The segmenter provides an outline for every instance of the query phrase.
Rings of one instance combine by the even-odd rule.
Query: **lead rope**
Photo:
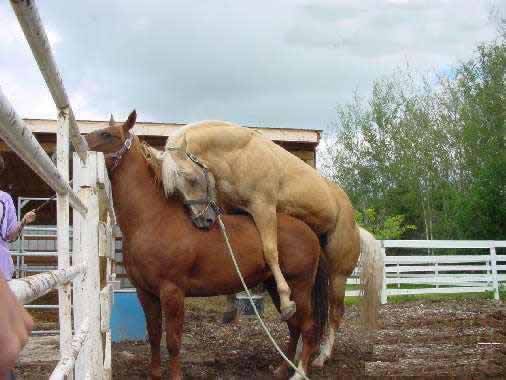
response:
[[[231,246],[228,237],[224,223],[222,221],[221,216],[219,213],[217,217],[220,229],[224,237],[227,248],[241,282],[243,287],[247,294],[250,303],[254,311],[257,318],[265,332],[271,341],[275,348],[284,360],[300,375],[306,380],[310,380],[305,373],[299,370],[299,368],[295,366],[293,362],[288,359],[274,339],[271,334],[264,322],[260,316],[256,307],[255,303],[253,302],[251,294],[246,284],[242,275]]]

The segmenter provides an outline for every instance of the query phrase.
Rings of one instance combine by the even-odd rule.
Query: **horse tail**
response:
[[[383,285],[383,276],[384,266],[383,257],[380,244],[371,233],[359,226],[360,240],[360,257],[359,261],[360,277],[360,293],[362,297],[361,308],[361,317],[362,321],[367,328],[373,329],[377,327],[378,313],[381,297],[381,292]]]
[[[329,275],[326,261],[321,254],[318,266],[312,291],[312,315],[315,322],[318,340],[321,340],[327,326],[329,310]]]

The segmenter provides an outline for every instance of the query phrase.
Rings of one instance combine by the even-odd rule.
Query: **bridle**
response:
[[[110,169],[110,172],[114,171],[119,164],[121,160],[124,155],[131,147],[134,135],[129,133],[128,132],[128,137],[124,142],[121,148],[117,151],[113,153],[104,154],[105,159],[106,158],[110,158],[112,161],[112,165]]]
[[[209,175],[209,171],[207,167],[199,161],[197,157],[191,153],[185,152],[187,157],[189,159],[203,170],[206,182],[206,194],[205,198],[198,199],[192,200],[185,200],[184,205],[188,206],[204,204],[207,206],[203,210],[196,215],[192,215],[192,220],[198,219],[204,215],[210,208],[218,215],[222,214],[223,210],[218,206],[211,196],[210,187]]]

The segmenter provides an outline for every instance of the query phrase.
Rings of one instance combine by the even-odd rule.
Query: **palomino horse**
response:
[[[346,281],[356,266],[360,255],[363,298],[362,316],[369,326],[375,325],[382,281],[383,264],[379,245],[369,233],[355,225],[353,207],[348,197],[340,187],[322,177],[311,167],[298,158],[255,131],[226,122],[208,121],[188,125],[180,129],[168,140],[163,159],[163,179],[166,195],[178,190],[188,203],[194,218],[198,218],[210,211],[208,198],[215,195],[218,205],[228,212],[245,211],[252,216],[261,236],[266,260],[274,275],[281,299],[281,309],[286,317],[293,310],[289,301],[289,291],[277,263],[276,212],[285,213],[300,219],[307,223],[319,237],[328,263],[331,283],[329,331],[322,346],[320,355],[314,363],[321,367],[331,354],[335,338],[344,310],[344,298]],[[209,181],[197,180],[203,177],[202,171],[213,173],[215,181],[215,187],[209,185]],[[185,165],[185,175],[181,176],[175,168]],[[199,227],[206,224],[202,219]]]
[[[113,199],[118,222],[123,234],[123,246],[124,264],[130,280],[137,289],[137,293],[145,313],[151,349],[151,378],[161,378],[160,340],[161,336],[162,310],[165,315],[167,347],[170,355],[169,366],[171,378],[181,379],[180,351],[184,314],[184,297],[229,294],[241,290],[241,284],[226,250],[224,240],[216,224],[206,232],[193,226],[183,202],[173,197],[166,199],[153,167],[149,164],[151,149],[144,147],[130,131],[134,125],[136,117],[135,110],[124,124],[110,126],[85,136],[90,149],[106,153],[112,187]],[[319,264],[320,248],[318,239],[307,225],[293,217],[280,215],[278,226],[280,263],[293,291],[292,295],[297,307],[297,313],[287,321],[290,337],[287,353],[290,358],[294,358],[298,338],[302,335],[303,349],[298,366],[299,370],[305,373],[309,371],[310,357],[317,348],[319,337],[328,316],[328,280],[323,264]],[[263,258],[261,240],[253,222],[246,215],[222,216],[228,228],[229,238],[248,286],[263,282],[270,292],[275,304],[279,307],[279,300],[271,273]],[[288,366],[282,363],[276,371],[277,375],[284,378],[288,376]],[[302,378],[297,372],[291,379]]]

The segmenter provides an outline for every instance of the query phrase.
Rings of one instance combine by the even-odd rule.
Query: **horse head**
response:
[[[214,176],[202,162],[196,157],[181,147],[168,147],[164,153],[162,168],[162,177],[163,185],[166,195],[169,196],[176,192],[182,197],[185,205],[189,208],[193,223],[198,227],[204,229],[208,229],[215,223],[218,213],[218,208],[216,204],[215,181]]]
[[[96,151],[104,153],[106,160],[106,164],[109,170],[114,170],[119,163],[123,155],[129,150],[133,140],[134,135],[129,132],[135,125],[137,115],[134,109],[124,123],[116,123],[111,115],[108,127],[103,128],[90,133],[85,137],[90,150]]]

